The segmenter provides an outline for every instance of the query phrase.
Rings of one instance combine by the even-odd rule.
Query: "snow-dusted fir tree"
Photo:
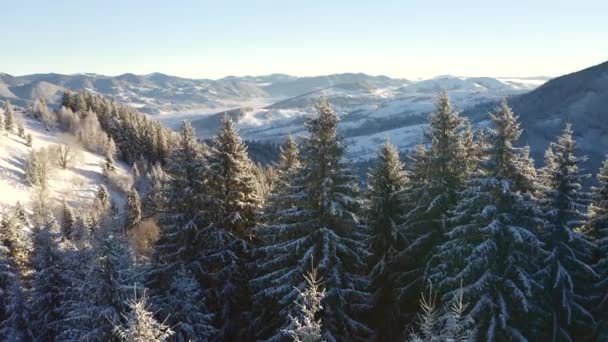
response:
[[[136,189],[133,186],[127,193],[126,209],[127,215],[127,227],[131,229],[137,226],[142,220],[141,203],[140,197]]]
[[[595,290],[599,294],[598,299],[599,305],[596,306],[599,340],[608,339],[608,159],[603,163],[597,175],[597,186],[592,188],[592,202],[589,208],[589,217],[587,227],[589,234],[593,236],[597,242],[597,252],[596,261],[594,267],[599,277]]]
[[[396,267],[402,271],[397,274],[397,295],[405,315],[413,319],[418,307],[417,296],[423,291],[425,272],[434,247],[443,241],[443,222],[447,211],[453,208],[468,176],[475,165],[474,151],[476,144],[466,144],[471,135],[467,120],[453,110],[446,92],[441,92],[437,100],[436,108],[429,118],[430,127],[426,133],[430,148],[419,146],[412,154],[414,160],[410,161],[411,185],[400,195],[404,204],[404,214],[399,223],[399,234],[408,242],[395,258],[397,263]]]
[[[473,322],[471,318],[466,316],[465,313],[468,305],[463,302],[462,290],[449,306],[441,307],[437,306],[437,296],[430,284],[427,296],[423,293],[420,300],[420,310],[418,322],[418,331],[413,333],[408,337],[407,341],[412,342],[469,342],[473,334],[472,335]]]
[[[139,283],[137,275],[133,270],[134,261],[131,249],[127,241],[112,229],[103,227],[94,234],[93,249],[89,251],[76,251],[75,256],[66,258],[73,260],[77,258],[79,262],[70,279],[72,285],[65,290],[64,301],[60,312],[63,316],[60,334],[58,339],[64,341],[80,340],[93,341],[106,341],[111,340],[115,327],[121,323],[121,314],[126,312],[124,301],[130,291],[134,291],[134,285]]]
[[[12,106],[8,100],[5,101],[4,110],[4,128],[8,133],[12,133],[14,128],[14,111]]]
[[[321,284],[322,280],[318,278],[316,269],[314,268],[305,275],[305,279],[307,283],[305,291],[299,291],[298,297],[294,302],[295,308],[294,313],[290,315],[290,323],[287,328],[283,331],[288,336],[295,342],[314,342],[321,341],[322,337],[322,322],[318,317],[322,307],[321,303],[325,295],[325,290],[321,289]]]
[[[214,216],[213,222],[218,223],[224,228],[241,237],[251,236],[251,228],[255,223],[255,216],[260,207],[262,200],[257,192],[256,178],[252,171],[253,165],[247,153],[247,148],[239,136],[234,123],[229,117],[225,115],[218,132],[210,146],[207,160],[209,164],[206,174],[206,180],[209,184],[210,194],[213,201],[213,207],[211,211]]]
[[[241,339],[248,334],[241,329],[246,325],[249,306],[249,290],[247,284],[248,277],[246,265],[250,260],[251,252],[250,240],[253,235],[252,229],[262,200],[257,192],[258,186],[253,170],[254,165],[248,157],[246,147],[239,136],[232,120],[225,117],[209,148],[207,158],[208,166],[204,173],[208,188],[208,201],[207,208],[208,225],[202,227],[200,235],[204,236],[200,261],[203,270],[200,275],[203,284],[209,284],[206,292],[210,309],[214,312],[219,330],[218,339]]]
[[[16,281],[10,283],[7,293],[5,312],[5,319],[0,322],[0,337],[2,341],[13,342],[32,341],[34,338],[31,328],[31,318],[27,299],[22,282]]]
[[[597,275],[589,265],[592,261],[595,246],[588,236],[580,232],[587,218],[587,207],[590,195],[582,190],[582,183],[588,176],[581,171],[580,164],[586,159],[576,155],[576,145],[571,126],[567,125],[558,139],[550,145],[545,156],[546,165],[543,169],[543,193],[542,204],[549,223],[543,237],[549,254],[544,261],[544,267],[541,274],[545,283],[545,301],[548,305],[551,316],[548,323],[550,328],[549,338],[554,341],[569,340],[588,335],[593,330],[595,323],[589,308],[593,304],[593,293],[591,284],[597,280]]]
[[[67,203],[68,202],[64,200],[62,204],[62,221],[61,228],[63,233],[66,238],[71,238],[76,226],[76,217],[73,210]]]
[[[199,284],[189,271],[185,270],[183,267],[176,272],[168,288],[152,299],[156,313],[154,315],[158,318],[167,320],[167,324],[171,326],[175,333],[172,339],[179,342],[185,342],[198,340],[205,341],[209,340],[218,333],[212,324],[213,320],[213,315],[209,313],[205,298]]]
[[[257,275],[250,283],[254,295],[254,308],[261,310],[254,313],[253,327],[260,338],[284,338],[282,331],[289,323],[290,305],[307,285],[301,275],[312,267],[316,267],[327,291],[322,304],[324,309],[321,314],[323,339],[328,341],[343,340],[360,340],[369,337],[371,330],[360,320],[360,314],[370,308],[370,296],[367,291],[369,284],[365,275],[365,263],[369,254],[366,249],[367,229],[361,222],[357,214],[361,206],[356,176],[351,173],[348,166],[342,161],[345,145],[336,132],[338,119],[326,100],[322,100],[317,106],[318,113],[307,121],[308,136],[301,140],[302,167],[283,196],[292,206],[282,209],[274,218],[257,229],[257,236],[264,242],[257,250],[257,259],[252,266]],[[270,203],[279,203],[282,198],[276,198]]]
[[[34,245],[32,256],[32,265],[34,272],[32,283],[31,296],[31,306],[32,320],[31,325],[37,340],[46,341],[55,341],[58,336],[60,328],[62,295],[64,289],[67,284],[64,277],[64,273],[62,256],[59,245],[60,233],[60,227],[56,224],[51,224],[44,227],[39,227],[35,228]]]
[[[15,270],[21,278],[27,278],[31,272],[29,260],[32,248],[32,244],[30,238],[19,219],[12,213],[5,215],[0,222],[0,236],[2,239],[1,243],[8,249],[8,255]]]
[[[8,341],[12,340],[18,340],[18,336],[13,336],[19,328],[23,328],[23,322],[21,313],[18,305],[24,305],[21,290],[21,285],[19,273],[14,266],[10,256],[11,252],[6,244],[6,240],[4,236],[4,232],[0,229],[0,339]]]
[[[294,204],[294,200],[286,196],[290,189],[291,182],[299,171],[302,165],[298,145],[292,137],[288,136],[281,146],[279,160],[275,167],[276,175],[272,185],[270,194],[268,195],[267,202],[263,209],[263,213],[260,217],[260,220],[265,221],[272,220],[274,215],[280,215],[281,210],[285,208],[291,208]]]
[[[25,135],[25,140],[26,146],[31,148],[33,145],[33,138],[30,132]]]
[[[445,242],[438,246],[432,258],[429,279],[439,290],[442,302],[447,304],[454,300],[460,292],[470,306],[465,315],[475,322],[475,339],[485,341],[522,340],[536,336],[539,332],[536,316],[542,312],[537,294],[543,288],[533,277],[539,268],[537,261],[543,252],[542,245],[535,232],[543,226],[542,213],[527,184],[533,183],[535,176],[532,160],[528,157],[528,148],[519,148],[514,145],[521,133],[517,119],[504,100],[495,113],[490,115],[493,125],[487,135],[489,144],[484,148],[486,157],[480,161],[480,168],[468,181],[450,218],[446,220],[447,229]]]
[[[160,209],[158,220],[160,227],[160,235],[155,245],[155,249],[153,270],[150,275],[148,281],[155,295],[157,290],[167,288],[172,280],[169,276],[175,269],[179,269],[182,265],[192,272],[201,268],[199,264],[200,241],[201,237],[199,228],[209,225],[205,211],[208,206],[208,191],[205,181],[204,175],[206,163],[204,157],[205,149],[197,142],[195,132],[190,123],[184,122],[181,127],[175,147],[170,153],[166,167],[167,179],[162,188],[162,192],[158,194],[163,205]]]
[[[128,307],[128,312],[124,317],[125,323],[114,326],[114,333],[121,341],[128,342],[163,342],[170,338],[174,333],[170,327],[161,322],[157,321],[154,316],[149,307],[148,300],[144,293],[144,296],[140,298],[135,297],[128,300],[125,305]]]
[[[399,152],[396,147],[387,141],[380,148],[375,166],[368,175],[368,198],[367,219],[371,231],[370,248],[372,255],[369,261],[371,268],[370,276],[374,292],[373,322],[377,340],[385,340],[397,335],[403,330],[403,324],[399,319],[399,306],[394,296],[394,273],[390,266],[393,257],[400,250],[397,229],[397,223],[403,209],[399,192],[403,190],[408,183],[408,178],[399,157]]]

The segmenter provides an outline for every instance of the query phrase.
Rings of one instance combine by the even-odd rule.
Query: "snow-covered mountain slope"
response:
[[[15,115],[23,121],[26,132],[32,134],[33,147],[26,146],[26,142],[15,134],[0,135],[0,211],[14,207],[17,201],[27,207],[35,193],[35,189],[25,180],[25,169],[26,161],[32,149],[47,148],[53,147],[62,142],[62,133],[56,130],[49,131],[44,128],[43,124],[22,114],[18,111]],[[80,214],[85,213],[89,210],[99,186],[104,183],[102,174],[101,163],[105,160],[102,156],[82,150],[80,158],[66,170],[59,167],[53,168],[49,178],[49,198],[51,206],[57,208],[64,199]],[[124,198],[121,192],[108,187],[113,198],[119,208],[123,206]],[[117,164],[118,174],[128,175],[126,165]]]
[[[242,135],[247,139],[258,140],[281,140],[287,135],[298,135],[304,133],[304,119],[314,112],[314,103],[321,97],[327,98],[341,119],[339,128],[350,142],[347,154],[350,158],[359,160],[371,158],[375,155],[376,146],[387,137],[400,148],[405,149],[420,141],[426,121],[426,115],[433,110],[437,93],[442,90],[448,91],[452,102],[459,111],[476,106],[482,103],[493,102],[503,97],[524,93],[544,82],[544,78],[532,79],[503,79],[484,77],[471,78],[450,76],[442,76],[433,79],[399,84],[394,83],[381,86],[377,83],[363,82],[336,85],[277,102],[265,107],[244,107],[209,115],[193,120],[193,124],[202,137],[207,137],[214,132],[222,116],[227,114],[237,121]]]

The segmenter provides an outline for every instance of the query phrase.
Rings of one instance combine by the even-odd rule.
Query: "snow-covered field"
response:
[[[32,149],[47,148],[57,145],[60,141],[63,132],[57,130],[47,131],[41,123],[18,112],[15,115],[23,121],[26,132],[31,134],[33,138],[33,148],[27,147],[25,141],[14,133],[7,136],[0,135],[0,210],[5,210],[14,206],[18,201],[27,207],[34,193],[34,188],[25,180],[25,167],[26,161]],[[98,188],[103,182],[101,163],[105,160],[102,156],[82,150],[81,158],[64,170],[59,167],[54,167],[49,178],[49,194],[52,205],[56,206],[64,200],[80,214],[89,209]],[[109,188],[114,200],[120,208],[124,200],[121,194]],[[117,164],[118,173],[127,174],[125,165]]]

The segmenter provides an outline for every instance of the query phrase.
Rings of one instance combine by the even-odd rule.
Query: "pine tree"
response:
[[[255,223],[255,216],[261,204],[261,199],[256,192],[256,180],[252,171],[253,165],[247,154],[247,148],[238,135],[234,123],[229,117],[225,116],[217,134],[210,147],[207,159],[209,166],[206,177],[213,200],[213,212],[217,214],[212,221],[219,224],[224,228],[241,237],[247,237],[252,235],[250,229]]]
[[[470,307],[465,316],[475,322],[475,339],[484,341],[523,340],[535,336],[540,332],[536,316],[543,314],[536,296],[542,290],[542,285],[535,281],[534,276],[540,267],[536,262],[543,254],[542,245],[535,233],[543,224],[541,212],[531,190],[520,180],[534,180],[535,174],[528,156],[528,149],[513,146],[521,134],[517,119],[504,100],[495,113],[490,115],[494,126],[488,133],[489,145],[484,147],[486,157],[481,160],[481,168],[467,181],[467,185],[450,217],[444,221],[447,226],[446,241],[439,246],[433,256],[429,276],[430,281],[437,286],[441,294],[441,299],[446,305],[455,300],[460,292]]]
[[[393,256],[400,250],[397,234],[397,225],[398,219],[401,215],[402,205],[399,194],[406,186],[409,181],[403,166],[399,158],[399,153],[395,146],[386,141],[380,148],[375,168],[368,175],[369,191],[368,189],[369,206],[367,213],[368,224],[371,230],[370,249],[373,255],[370,259],[371,271],[370,278],[375,292],[374,297],[373,320],[377,341],[386,340],[398,335],[403,328],[402,323],[399,319],[399,310],[394,295],[393,271],[391,271],[390,266]]]
[[[101,184],[98,190],[95,199],[96,206],[97,204],[100,211],[104,211],[106,210],[110,207],[111,201],[110,195],[107,188],[104,184]]]
[[[153,271],[148,280],[150,286],[153,290],[167,288],[172,280],[168,276],[170,270],[179,269],[179,265],[183,265],[189,270],[196,274],[195,270],[201,268],[199,263],[200,243],[201,236],[199,227],[204,227],[209,224],[205,209],[208,205],[208,190],[204,181],[205,163],[203,146],[199,145],[196,139],[195,131],[189,123],[184,122],[181,127],[175,149],[171,151],[166,168],[167,178],[163,193],[159,194],[164,205],[158,219],[160,226],[160,234],[155,247],[154,264]]]
[[[25,129],[22,121],[20,120],[17,121],[17,126],[18,136],[23,139],[25,139]]]
[[[33,139],[31,133],[27,133],[25,136],[25,140],[26,146],[31,148],[33,145]]]
[[[421,313],[419,315],[419,331],[410,335],[408,339],[409,342],[441,342],[445,341],[456,342],[463,342],[470,341],[472,336],[472,326],[474,322],[464,314],[468,305],[463,302],[462,290],[449,306],[445,308],[438,308],[436,294],[429,285],[429,293],[425,296],[423,292],[420,302]]]
[[[323,308],[321,304],[326,292],[320,288],[321,280],[317,278],[316,270],[313,269],[304,276],[307,283],[305,291],[299,291],[297,300],[295,301],[296,311],[296,315],[290,315],[290,324],[283,332],[292,339],[297,342],[314,342],[321,341],[322,335],[322,325],[320,321],[317,317]]]
[[[9,294],[6,299],[7,303],[5,312],[6,318],[2,321],[0,321],[0,337],[2,341],[13,342],[31,341],[35,338],[30,327],[31,320],[28,303],[24,293],[22,283],[18,281],[15,281],[10,283],[7,293]]]
[[[127,217],[127,226],[131,229],[137,226],[141,222],[142,218],[141,205],[141,201],[138,192],[132,187],[127,194],[127,201],[126,205]]]
[[[250,241],[253,235],[252,229],[262,201],[257,192],[258,186],[253,170],[254,165],[248,157],[246,147],[237,133],[234,124],[229,118],[225,117],[217,135],[213,140],[206,156],[207,166],[204,171],[204,177],[208,190],[204,200],[208,203],[204,208],[207,224],[198,224],[202,242],[199,262],[204,268],[197,275],[202,283],[211,285],[205,290],[210,309],[215,313],[216,324],[219,328],[218,339],[241,339],[250,334],[243,330],[246,324],[250,303],[246,265],[250,260],[252,249]]]
[[[74,232],[76,224],[76,218],[72,208],[71,208],[64,199],[62,206],[62,213],[63,211],[62,220],[63,218],[61,227],[63,233],[66,238],[71,238]]]
[[[4,339],[9,338],[2,332],[6,328],[3,323],[7,321],[9,314],[9,306],[11,303],[11,290],[13,289],[13,285],[18,281],[18,274],[11,263],[9,248],[5,244],[6,240],[4,236],[4,231],[0,229],[0,336]]]
[[[396,274],[397,296],[406,319],[413,320],[417,311],[418,303],[415,299],[423,290],[425,274],[435,246],[439,245],[444,240],[443,231],[444,227],[443,223],[447,212],[455,206],[458,195],[475,164],[475,159],[470,158],[475,155],[476,144],[465,145],[470,137],[469,127],[466,119],[461,117],[453,110],[446,92],[441,92],[438,98],[435,111],[430,115],[430,126],[426,134],[430,148],[418,146],[412,155],[414,159],[409,163],[412,169],[410,173],[411,180],[410,186],[400,194],[404,209],[404,215],[399,221],[399,232],[406,244],[395,257],[395,267],[401,271]]]
[[[153,301],[158,309],[157,318],[161,318],[166,317],[167,321],[175,332],[173,340],[180,342],[194,341],[197,340],[207,341],[218,333],[212,324],[213,320],[213,315],[209,313],[203,293],[199,285],[191,274],[182,267],[173,278],[168,289],[155,298],[153,296]]]
[[[596,240],[598,246],[596,260],[594,267],[599,276],[599,280],[595,286],[599,294],[599,304],[596,309],[599,326],[599,340],[608,338],[608,160],[605,160],[597,175],[598,186],[592,188],[592,202],[589,208],[588,231]]]
[[[124,316],[125,321],[125,325],[116,325],[114,331],[121,341],[130,342],[160,342],[165,341],[175,333],[170,328],[161,322],[157,321],[148,307],[147,297],[131,299],[125,303],[129,309],[128,314]]]
[[[21,223],[15,215],[9,214],[10,215],[5,215],[0,223],[0,236],[4,240],[0,242],[9,250],[8,255],[18,274],[21,279],[27,278],[31,272],[29,260],[32,248],[31,243],[26,231],[22,227]]]
[[[4,129],[5,129],[7,133],[12,133],[14,128],[14,111],[12,106],[8,100],[5,101],[4,112]]]
[[[129,291],[134,291],[134,286],[140,283],[137,275],[133,270],[133,253],[127,242],[112,229],[105,227],[96,232],[92,250],[77,253],[81,266],[71,278],[72,285],[66,290],[65,299],[60,312],[64,317],[61,326],[61,331],[58,340],[67,341],[79,340],[94,341],[111,341],[114,334],[114,327],[120,325],[122,313],[126,312],[124,301]]]
[[[32,255],[32,264],[35,272],[32,283],[32,327],[35,333],[37,340],[48,341],[55,341],[60,331],[59,322],[62,318],[60,311],[63,289],[66,284],[63,277],[62,258],[61,252],[59,246],[59,234],[60,228],[55,223],[41,228],[36,229],[34,241],[34,251]]]
[[[361,222],[357,214],[361,206],[356,178],[350,171],[348,166],[341,161],[345,148],[342,138],[337,135],[337,117],[324,99],[317,106],[318,114],[307,121],[309,136],[302,139],[302,168],[290,183],[290,189],[282,196],[271,201],[270,205],[281,202],[282,198],[294,204],[280,211],[266,223],[257,228],[257,235],[262,241],[263,245],[257,249],[257,260],[252,266],[257,276],[249,283],[254,293],[254,308],[260,308],[254,314],[255,319],[252,323],[259,338],[285,338],[281,330],[287,327],[290,305],[307,285],[300,275],[312,267],[316,267],[328,291],[322,303],[324,309],[321,315],[323,339],[328,341],[341,340],[360,340],[369,337],[371,330],[360,320],[360,315],[369,308],[370,296],[366,291],[369,285],[365,275],[365,262],[369,254],[365,248],[367,229]],[[313,264],[313,258],[319,263]]]
[[[113,154],[109,152],[106,153],[104,164],[103,162],[102,167],[103,172],[106,177],[111,173],[115,171],[116,168]]]
[[[597,275],[589,265],[592,261],[595,246],[586,235],[580,232],[587,218],[587,207],[590,195],[582,190],[582,181],[589,176],[582,172],[580,165],[586,158],[576,156],[576,145],[571,127],[567,125],[556,142],[552,143],[546,154],[546,165],[543,169],[544,184],[542,204],[550,225],[543,237],[549,254],[544,261],[544,267],[541,274],[545,283],[546,302],[551,315],[548,323],[550,333],[548,337],[553,341],[566,340],[588,335],[594,329],[595,323],[589,308],[593,301],[593,292],[590,285],[597,280]]]

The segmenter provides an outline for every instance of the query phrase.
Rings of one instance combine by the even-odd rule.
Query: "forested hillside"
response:
[[[64,92],[60,107],[52,112],[41,99],[24,112],[17,112],[6,101],[1,119],[3,158],[0,185],[9,177],[25,191],[18,196],[0,194],[4,204],[0,224],[0,341],[576,341],[608,341],[608,160],[596,172],[595,188],[582,187],[588,177],[570,125],[565,125],[546,151],[543,166],[537,169],[529,148],[518,143],[522,134],[518,118],[505,99],[491,112],[488,125],[475,130],[451,105],[447,92],[440,92],[430,115],[424,141],[403,158],[389,140],[380,147],[364,184],[344,155],[348,144],[338,130],[339,118],[326,99],[315,104],[316,114],[305,119],[305,133],[284,139],[278,160],[265,155],[266,166],[254,162],[232,119],[225,115],[213,137],[200,142],[192,125],[185,121],[175,133],[136,110],[89,92]],[[68,178],[80,172],[90,181],[75,184]],[[22,164],[16,164],[9,153],[24,157]],[[250,144],[251,149],[265,150],[263,145]]]

